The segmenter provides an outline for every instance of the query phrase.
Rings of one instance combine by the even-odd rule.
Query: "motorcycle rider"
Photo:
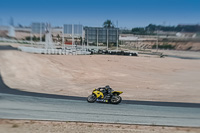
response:
[[[111,95],[113,90],[108,84],[107,86],[105,86],[107,93],[107,95]]]
[[[106,95],[109,96],[113,95],[112,94],[113,89],[108,85],[104,86],[106,87],[98,88],[99,90],[102,89],[101,91]]]

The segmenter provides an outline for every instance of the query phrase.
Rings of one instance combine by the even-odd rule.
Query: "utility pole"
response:
[[[97,29],[97,53],[98,51],[98,27]]]
[[[157,31],[157,41],[156,48],[156,52],[158,52],[158,29]]]
[[[87,31],[87,47],[86,51],[88,51],[88,28]]]
[[[40,23],[40,42],[42,42],[42,23]]]
[[[65,50],[64,37],[64,24],[63,26],[62,37],[62,41],[63,49]]]
[[[118,47],[119,43],[118,45],[119,41],[119,35],[118,31],[119,33],[118,28],[118,19],[117,21],[117,50],[118,52]]]
[[[118,36],[119,38],[118,31],[118,27],[117,30],[117,52],[118,50]]]
[[[72,24],[72,49],[74,49],[74,24]]]
[[[32,38],[32,25],[34,24],[31,24],[31,28],[30,35],[31,46],[33,47]]]
[[[82,47],[82,52],[84,48],[83,45],[84,41],[83,36],[83,25],[82,27],[82,32],[81,36],[82,40],[82,45],[81,43]]]
[[[107,51],[108,49],[108,27],[107,29]]]

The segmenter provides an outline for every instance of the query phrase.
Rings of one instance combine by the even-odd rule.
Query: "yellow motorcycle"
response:
[[[100,102],[110,103],[115,104],[119,104],[122,100],[122,99],[119,95],[123,93],[122,91],[111,91],[111,94],[109,95],[106,94],[104,89],[101,90],[101,88],[97,88],[99,89],[94,89],[91,96],[90,94],[87,99],[87,100],[89,103]]]

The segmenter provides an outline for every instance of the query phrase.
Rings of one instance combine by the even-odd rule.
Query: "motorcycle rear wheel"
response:
[[[122,100],[122,98],[118,95],[113,97],[112,97],[110,101],[110,103],[115,104],[119,104]]]
[[[90,95],[87,97],[87,101],[90,103],[94,103],[96,100],[97,99],[95,95]]]

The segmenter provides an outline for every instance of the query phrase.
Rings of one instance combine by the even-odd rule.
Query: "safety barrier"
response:
[[[71,50],[56,49],[49,49],[39,48],[27,47],[19,46],[18,49],[24,52],[39,54],[46,54],[61,55],[85,55],[83,54],[87,55],[92,53],[91,52],[80,50],[79,51],[70,49]]]

